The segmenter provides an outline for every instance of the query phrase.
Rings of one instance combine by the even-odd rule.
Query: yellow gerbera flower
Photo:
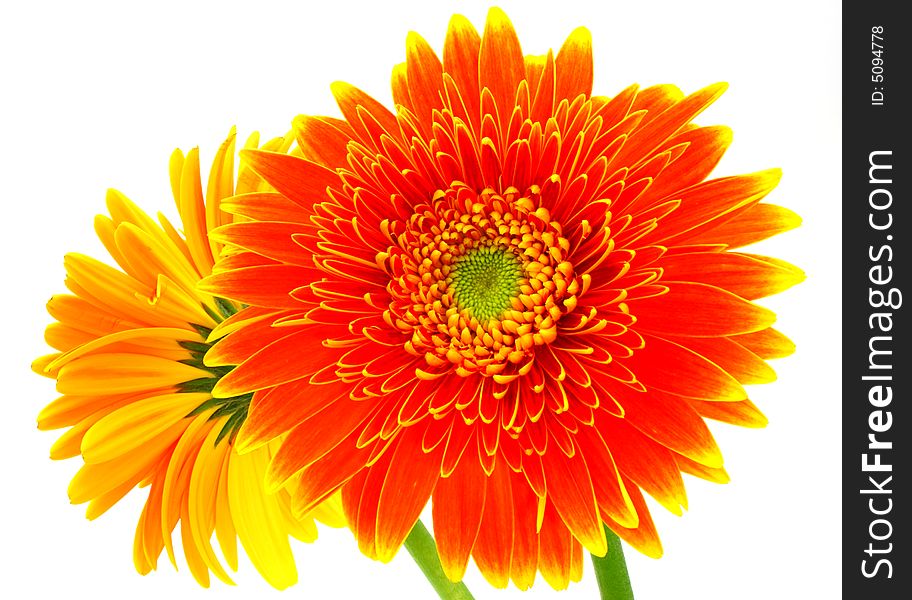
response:
[[[279,196],[250,171],[241,167],[234,185],[235,133],[233,129],[214,158],[204,199],[198,151],[174,151],[170,163],[171,184],[183,228],[183,235],[162,215],[157,223],[119,192],[111,190],[106,198],[109,216],[99,215],[95,221],[96,232],[120,270],[82,254],[68,254],[64,261],[70,293],[52,297],[47,311],[58,321],[46,329],[46,342],[59,352],[37,359],[34,371],[55,379],[61,396],[39,413],[38,426],[43,430],[70,427],[50,449],[53,460],[82,455],[84,463],[67,490],[73,503],[88,503],[87,518],[96,519],[136,486],[150,488],[136,531],[133,562],[142,575],[154,570],[163,548],[176,566],[171,533],[180,521],[183,550],[189,569],[200,585],[209,586],[211,572],[226,583],[232,583],[210,540],[214,533],[226,565],[237,571],[237,538],[262,576],[275,588],[284,589],[298,580],[288,536],[309,542],[317,538],[315,519],[332,526],[344,525],[339,498],[331,498],[303,519],[292,515],[288,488],[269,494],[260,483],[279,442],[240,456],[233,450],[235,434],[246,418],[251,394],[213,399],[212,386],[233,367],[208,368],[202,363],[211,330],[242,306],[199,291],[196,283],[211,272],[222,245],[208,237],[209,230],[234,220],[221,206],[233,194]],[[262,150],[289,152],[291,135],[264,143]],[[244,147],[257,148],[258,136],[253,134]]]

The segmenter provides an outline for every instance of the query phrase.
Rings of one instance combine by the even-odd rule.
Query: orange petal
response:
[[[104,394],[119,394],[167,388],[191,380],[207,376],[206,372],[191,366],[171,360],[146,354],[118,353],[105,353],[84,356],[66,364],[60,369],[57,379],[57,390],[63,394],[81,395]]]
[[[106,462],[83,465],[70,482],[67,492],[73,505],[89,501],[108,492],[129,481],[135,485],[147,476],[156,462],[160,461],[162,457],[187,428],[187,424],[183,419],[152,439],[142,447],[130,451]]]
[[[47,304],[48,313],[55,319],[98,337],[123,330],[142,327],[138,323],[122,320],[100,308],[79,297],[67,294],[59,294],[51,297]]]
[[[758,428],[766,427],[768,420],[758,408],[749,400],[738,402],[708,402],[693,400],[689,402],[699,414],[704,417],[743,427]]]
[[[357,429],[353,434],[342,440],[327,454],[300,472],[300,476],[292,498],[292,508],[296,516],[306,515],[318,504],[328,498],[365,466],[370,454],[370,449],[359,449],[356,444],[358,436]],[[272,484],[267,473],[267,485]]]
[[[512,114],[515,103],[517,89],[524,76],[524,59],[518,38],[511,22],[501,9],[493,7],[489,10],[480,48],[479,63],[480,82],[481,87],[490,89],[496,104],[502,129],[506,129],[506,122]]]
[[[240,222],[223,226],[210,232],[210,238],[225,243],[229,243],[277,261],[300,266],[309,266],[313,264],[313,259],[305,252],[303,248],[292,240],[292,235],[302,232],[305,226],[295,223],[273,222]]]
[[[701,127],[678,134],[668,140],[666,147],[687,143],[688,147],[680,157],[664,168],[653,182],[646,193],[646,198],[658,200],[673,198],[676,192],[701,182],[711,173],[732,141],[732,130],[724,126],[713,126],[711,127]]]
[[[651,440],[629,424],[626,419],[620,419],[607,415],[599,423],[599,432],[610,447],[619,469],[623,474],[652,496],[668,510],[677,515],[682,515],[681,507],[687,508],[687,500],[683,482],[672,453],[667,449]]]
[[[761,241],[773,236],[793,229],[799,226],[802,221],[801,217],[789,209],[771,204],[760,203],[745,208],[723,222],[719,222],[692,237],[691,243],[725,243],[731,248],[735,248]]]
[[[763,359],[781,358],[792,354],[795,350],[795,344],[784,335],[774,328],[768,328],[761,331],[730,337],[735,341]]]
[[[213,395],[220,397],[229,397],[242,394],[304,378],[335,362],[338,355],[338,350],[324,347],[312,328],[306,328],[271,343],[254,354],[246,361],[221,378],[213,390]]]
[[[727,290],[748,300],[753,300],[779,293],[804,280],[804,275],[801,270],[781,262],[775,262],[753,255],[730,252],[695,252],[663,257],[661,264],[664,272],[663,279],[670,281],[687,281],[706,284]]]
[[[302,304],[289,295],[291,291],[308,283],[314,279],[314,270],[306,268],[288,265],[266,265],[236,269],[226,272],[216,273],[200,281],[198,288],[207,293],[236,300],[243,303],[256,306],[278,308],[302,308]]]
[[[685,399],[653,389],[643,394],[629,394],[624,398],[623,403],[625,409],[624,420],[644,434],[664,446],[693,460],[712,467],[722,466],[722,455],[708,427]],[[614,417],[604,414],[598,422],[611,421]],[[605,437],[606,442],[611,443],[610,437]],[[717,404],[729,404],[725,402]]]
[[[593,74],[592,40],[589,30],[584,27],[578,27],[570,35],[562,46],[555,59],[556,81],[556,97],[558,101],[565,98],[572,102],[578,95],[583,94],[588,97],[592,94]]]
[[[668,294],[638,299],[629,301],[630,310],[637,318],[637,330],[660,334],[700,337],[711,337],[743,334],[765,329],[775,321],[775,314],[767,309],[751,303],[729,292],[714,286],[698,283],[667,281],[663,278],[663,282],[668,288]]]
[[[762,199],[777,186],[781,177],[781,169],[771,169],[756,173],[710,180],[681,191],[676,195],[681,201],[681,206],[662,220],[659,227],[643,241],[667,246],[710,243],[712,239],[720,240],[723,236],[708,237],[705,233],[716,229],[723,223]]]
[[[629,492],[639,517],[639,525],[635,528],[624,528],[610,520],[606,520],[606,525],[618,536],[640,552],[652,558],[660,558],[664,552],[655,526],[643,497],[636,485],[628,479],[624,477],[624,483]]]
[[[189,151],[183,163],[179,181],[179,195],[178,206],[184,227],[188,247],[199,273],[204,274],[209,272],[214,263],[213,252],[208,242],[204,201],[200,177],[199,154],[198,147]]]
[[[492,474],[488,477],[483,516],[473,552],[473,556],[482,574],[491,585],[498,588],[505,588],[509,581],[511,557],[514,535],[514,510],[509,467],[501,460],[496,462]]]
[[[209,174],[205,199],[206,209],[206,227],[208,231],[230,221],[230,217],[221,210],[220,205],[223,200],[235,193],[235,174],[234,176],[236,128],[232,127],[227,138],[220,146],[212,163]],[[213,242],[211,237],[209,241],[212,254],[217,259],[221,250],[220,246]]]
[[[635,353],[625,361],[626,365],[647,388],[653,388],[689,398],[732,401],[743,400],[747,398],[744,388],[730,375],[716,365],[708,361],[699,355],[681,346],[649,334],[643,336],[645,340],[645,348]]]
[[[293,429],[341,398],[346,400],[351,386],[340,382],[326,385],[313,385],[304,379],[256,392],[249,406],[248,417],[239,430],[235,442],[235,448],[238,453],[244,453],[261,446]]]
[[[427,453],[423,452],[421,445],[424,428],[420,426],[406,427],[400,435],[395,450],[387,450],[394,452],[389,469],[384,480],[378,503],[377,514],[376,549],[378,559],[385,563],[393,558],[415,524],[421,512],[427,503],[440,475],[440,465],[441,453],[437,450]],[[472,493],[468,489],[463,493]]]
[[[578,545],[555,509],[551,502],[545,504],[541,523],[539,545],[539,568],[545,580],[556,590],[565,590],[569,584],[571,573],[573,545]]]
[[[459,461],[450,476],[439,479],[433,495],[433,521],[436,543],[442,566],[447,577],[453,581],[460,581],[464,576],[469,557],[478,534],[483,512],[487,479],[483,471],[473,458],[467,458]]]
[[[258,174],[279,192],[308,211],[316,204],[328,200],[326,190],[331,187],[336,188],[341,186],[341,181],[336,173],[319,164],[292,155],[248,149],[240,151],[241,158]]]
[[[626,166],[631,167],[648,159],[656,148],[677,132],[719,97],[728,86],[724,83],[718,83],[706,87],[690,95],[676,103],[645,124],[631,135],[627,142],[613,160],[611,164],[620,167]]]
[[[547,496],[571,533],[593,554],[603,556],[607,549],[607,542],[599,515],[589,469],[575,439],[572,444],[575,450],[573,457],[567,457],[552,446],[541,458],[547,483]]]
[[[348,122],[328,117],[317,117],[305,115],[298,115],[293,122],[293,128],[297,142],[305,158],[330,169],[345,167],[347,154],[347,144],[354,138],[354,132]]]
[[[443,89],[442,75],[443,67],[439,59],[429,44],[418,34],[414,32],[409,32],[406,42],[407,48],[407,81],[411,103],[411,108],[418,118],[426,133],[430,133],[432,118],[432,110],[442,108],[441,93]]]
[[[460,15],[455,15],[450,19],[443,50],[443,70],[450,75],[455,83],[462,101],[465,105],[467,114],[469,120],[466,124],[477,132],[479,127],[480,102],[479,73],[478,69],[481,38],[472,24],[464,17]],[[455,102],[455,98],[450,98],[451,105]]]
[[[122,405],[136,400],[136,394],[129,394],[110,395],[106,394],[102,395],[93,394],[82,396],[63,395],[44,407],[40,412],[37,418],[38,429],[43,431],[57,429],[64,427],[72,426],[96,412],[104,409],[109,412]],[[95,418],[100,418],[100,414]]]

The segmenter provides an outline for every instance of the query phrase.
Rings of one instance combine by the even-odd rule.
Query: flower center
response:
[[[410,336],[404,351],[423,357],[432,372],[454,371],[461,376],[479,374],[505,381],[523,375],[531,368],[536,346],[549,344],[557,338],[557,321],[577,306],[577,295],[584,293],[590,282],[587,274],[577,275],[567,257],[570,247],[560,225],[541,204],[539,189],[534,185],[523,193],[512,187],[499,194],[489,188],[479,193],[464,184],[454,183],[449,189],[439,191],[428,204],[416,207],[410,219],[389,221],[386,228],[394,244],[375,258],[390,276],[391,302],[384,318],[391,325]]]
[[[449,283],[458,306],[467,311],[480,321],[498,318],[511,306],[511,299],[519,294],[523,273],[521,262],[514,253],[501,246],[485,245],[470,250],[455,261],[451,268]]]

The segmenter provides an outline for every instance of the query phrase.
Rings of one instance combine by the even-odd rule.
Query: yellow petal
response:
[[[297,582],[297,573],[287,535],[281,528],[281,514],[274,497],[267,495],[263,484],[268,457],[265,448],[242,455],[234,454],[229,463],[228,479],[229,503],[236,528],[242,544],[255,567],[268,582],[278,589],[284,589]]]
[[[171,387],[187,381],[209,376],[207,372],[194,367],[170,360],[142,354],[112,353],[97,355],[89,355],[73,361],[61,368],[58,377],[57,388],[60,393],[81,395],[88,394],[113,394],[133,392]]]
[[[106,415],[91,427],[83,439],[81,449],[86,463],[99,463],[113,460],[151,442],[160,435],[167,431],[176,423],[180,422],[195,408],[211,397],[208,393],[173,393],[141,399],[122,407]]]

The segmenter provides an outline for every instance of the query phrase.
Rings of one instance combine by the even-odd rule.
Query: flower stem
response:
[[[634,597],[620,539],[606,527],[605,529],[608,546],[607,554],[603,557],[592,556],[592,560],[595,570],[601,600],[633,600]]]
[[[462,582],[454,583],[449,580],[444,573],[436,549],[435,542],[423,523],[418,520],[404,543],[406,548],[433,587],[441,600],[474,600],[473,596]]]

